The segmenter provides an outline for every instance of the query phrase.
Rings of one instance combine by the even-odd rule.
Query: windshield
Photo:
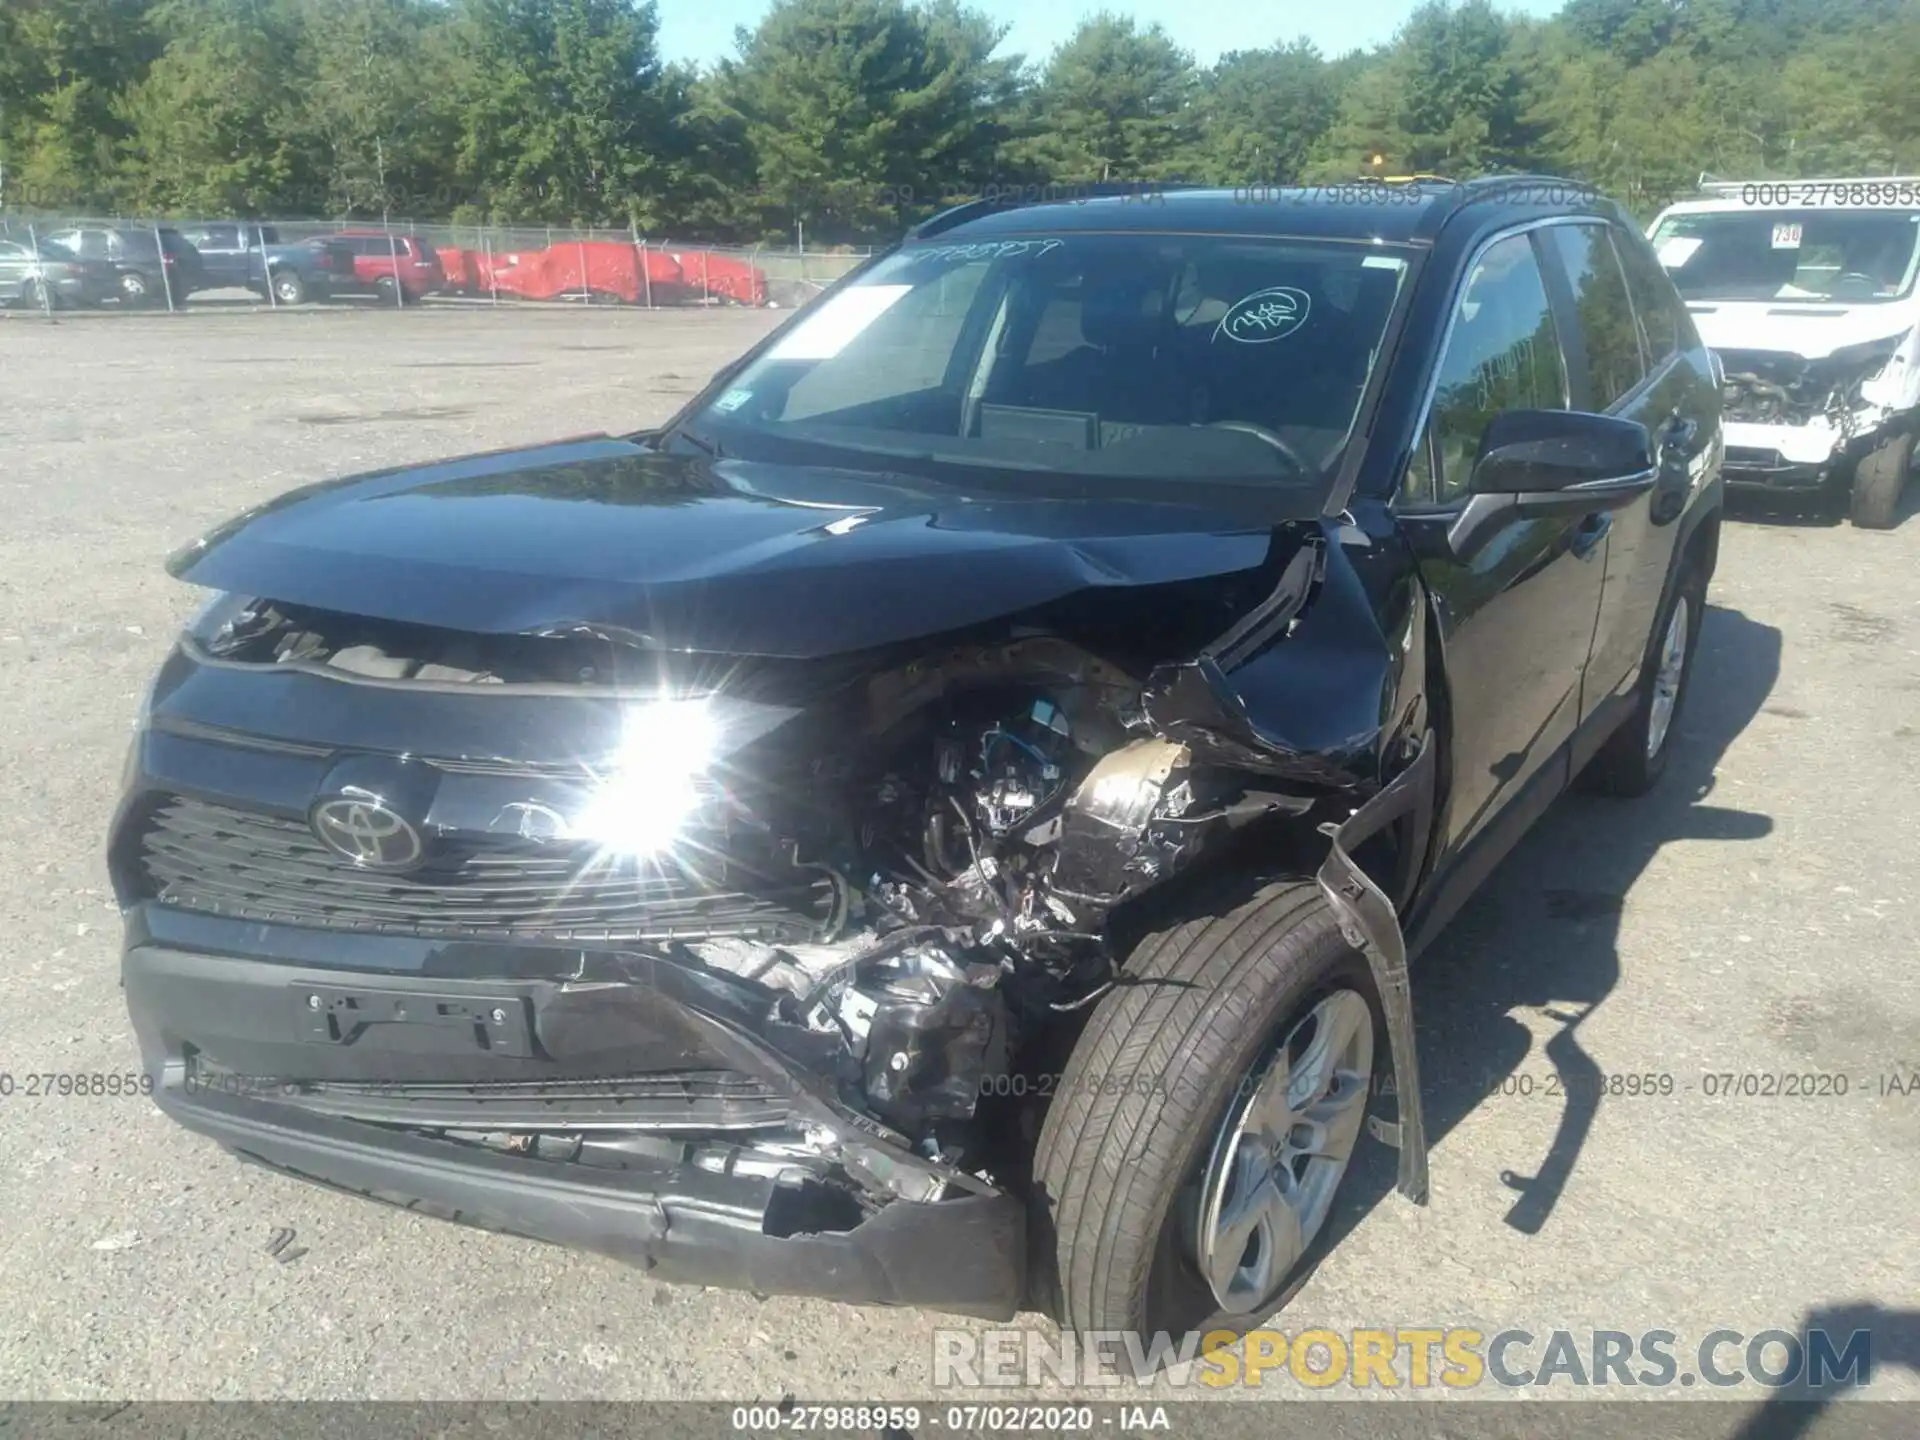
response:
[[[910,245],[822,301],[693,418],[696,440],[753,458],[779,459],[810,450],[824,463],[913,471],[912,461],[1131,480],[1329,485],[1355,423],[1408,269],[1407,255],[1379,245],[1237,237],[1106,233]]]
[[[1906,212],[1766,209],[1750,211],[1671,215],[1660,222],[1652,237],[1656,251],[1684,299],[1695,300],[1826,301],[1871,302],[1897,299],[1912,290],[1920,247],[1920,214]]]

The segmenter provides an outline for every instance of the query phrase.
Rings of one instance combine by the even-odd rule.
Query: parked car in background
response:
[[[108,852],[126,936],[120,974],[154,1100],[253,1162],[429,1213],[632,1258],[655,1279],[1011,1316],[1024,1297],[1074,1330],[1187,1333],[1258,1324],[1298,1282],[1366,1135],[1399,1148],[1398,1188],[1425,1199],[1427,1156],[1407,967],[1575,777],[1620,797],[1651,791],[1674,753],[1721,532],[1720,397],[1713,361],[1644,237],[1619,208],[1558,180],[1356,186],[1346,204],[1294,190],[1252,206],[1228,189],[1011,207],[981,202],[938,216],[725,367],[665,425],[320,482],[260,506],[178,551],[170,573],[216,593],[165,661],[140,717]]]
[[[53,232],[52,239],[84,260],[109,265],[115,275],[115,292],[120,303],[130,306],[181,304],[194,292],[207,288],[204,267],[197,249],[174,228],[81,226]]]
[[[419,236],[368,230],[345,230],[330,238],[347,247],[354,257],[354,278],[349,288],[360,293],[373,293],[387,304],[412,303],[445,287],[445,277],[437,251]]]
[[[106,264],[85,261],[54,240],[0,240],[0,303],[38,309],[96,305],[115,293],[116,273]]]
[[[1894,524],[1911,475],[1920,399],[1920,176],[1871,179],[1707,183],[1702,197],[1673,204],[1649,228],[1657,253],[1723,368],[1728,451],[1724,471],[1730,488],[1805,494],[1849,510],[1855,526],[1884,529]]]
[[[351,246],[326,238],[283,242],[275,226],[241,222],[205,222],[183,226],[181,231],[200,254],[208,289],[243,288],[279,304],[293,305],[323,299],[337,289],[352,289],[355,282],[355,257]]]

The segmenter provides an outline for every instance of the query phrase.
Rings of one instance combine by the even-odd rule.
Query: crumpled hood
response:
[[[476,632],[537,633],[583,625],[620,631],[667,648],[803,658],[867,649],[986,622],[1091,589],[1127,590],[1247,572],[1268,560],[1275,519],[1167,503],[972,495],[896,477],[668,455],[620,439],[597,437],[333,481],[292,492],[223,526],[171,557],[169,571],[198,585],[348,613]]]
[[[1908,304],[1845,304],[1695,301],[1687,305],[1704,343],[1714,350],[1779,352],[1819,360],[1841,349],[1903,334],[1914,326],[1915,315]]]

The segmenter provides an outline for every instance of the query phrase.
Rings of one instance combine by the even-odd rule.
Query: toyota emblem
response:
[[[311,811],[310,826],[317,839],[331,850],[359,867],[403,870],[416,864],[425,852],[421,836],[412,823],[372,794],[349,794],[321,801]]]

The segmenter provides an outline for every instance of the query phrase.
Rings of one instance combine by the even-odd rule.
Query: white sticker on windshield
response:
[[[1683,267],[1704,243],[1700,236],[1670,236],[1661,242],[1657,251],[1657,258],[1664,268],[1675,269]]]
[[[825,300],[768,353],[770,360],[824,360],[834,356],[915,287],[907,285],[865,285],[842,291]]]
[[[730,412],[739,408],[752,398],[753,391],[748,388],[735,388],[727,391],[714,402],[713,409],[723,412]]]
[[[1297,331],[1307,321],[1312,301],[1305,292],[1292,287],[1277,286],[1254,292],[1231,305],[1218,323],[1213,339],[1224,337],[1242,343],[1266,343],[1283,338]]]
[[[1773,225],[1771,243],[1773,249],[1799,249],[1802,241],[1802,225],[1798,223],[1782,223]]]

